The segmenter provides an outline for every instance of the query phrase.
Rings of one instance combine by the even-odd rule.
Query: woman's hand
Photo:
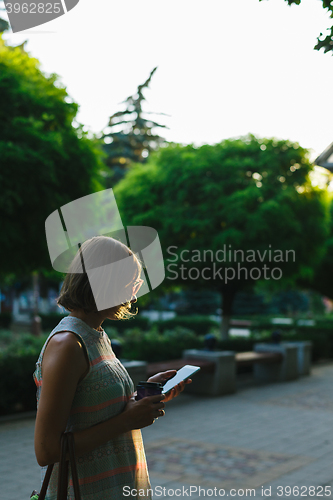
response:
[[[176,375],[177,371],[175,370],[167,370],[169,371],[161,372],[148,379],[148,382],[162,383],[163,384],[168,380]],[[186,384],[188,384],[192,382],[191,378],[186,380],[182,382],[176,386],[170,391],[165,395],[164,403],[165,402],[167,402],[178,396],[184,389]]]
[[[158,395],[145,397],[136,402],[132,397],[127,404],[122,414],[124,419],[126,419],[128,426],[129,430],[136,429],[140,429],[148,426],[152,424],[154,420],[164,415],[164,411],[165,403],[164,405],[165,395],[162,394]]]

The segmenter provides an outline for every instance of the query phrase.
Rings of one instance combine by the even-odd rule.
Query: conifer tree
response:
[[[103,147],[107,155],[105,162],[111,171],[110,176],[107,180],[108,187],[112,187],[116,182],[123,178],[129,166],[133,163],[144,163],[151,152],[157,149],[165,140],[155,132],[155,128],[168,128],[145,116],[152,114],[166,115],[163,113],[144,112],[142,103],[146,100],[143,94],[144,89],[148,88],[152,77],[158,67],[155,67],[151,72],[147,80],[137,88],[137,92],[126,99],[120,104],[125,104],[125,110],[119,111],[113,114],[110,118],[106,132],[102,137],[105,143]]]

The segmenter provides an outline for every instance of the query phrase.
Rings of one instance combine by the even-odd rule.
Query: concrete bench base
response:
[[[298,376],[306,376],[310,375],[311,371],[311,365],[312,345],[312,341],[301,341],[297,342],[282,342],[282,345],[289,345],[297,347],[297,354]]]
[[[202,395],[217,396],[234,393],[236,390],[236,372],[235,353],[231,351],[202,351],[193,349],[183,351],[183,357],[195,364],[196,359],[211,361],[215,363],[215,369],[213,373],[205,373],[200,371],[193,376],[192,383],[185,388],[186,392]]]
[[[254,377],[257,382],[277,382],[288,381],[297,379],[299,375],[298,368],[298,350],[296,346],[287,344],[269,344],[259,343],[254,346],[254,352],[282,353],[282,362],[271,364],[264,364],[254,363]]]

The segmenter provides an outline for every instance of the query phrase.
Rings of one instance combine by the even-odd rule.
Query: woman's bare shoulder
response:
[[[88,366],[86,354],[80,339],[72,332],[68,331],[65,331],[54,334],[49,341],[46,347],[43,358],[43,365],[56,364],[62,365],[69,362],[72,365],[76,365],[83,375],[86,373]]]
[[[55,333],[50,339],[47,346],[52,345],[64,348],[65,349],[69,349],[73,348],[75,349],[78,345],[81,346],[82,344],[76,334],[70,331],[63,331],[61,332]]]

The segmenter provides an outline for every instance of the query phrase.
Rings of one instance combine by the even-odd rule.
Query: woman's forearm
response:
[[[131,426],[124,412],[108,420],[83,430],[74,432],[74,437],[76,454],[79,455],[89,452],[122,434],[123,434],[131,430]]]
[[[74,438],[76,455],[81,455],[89,452],[95,449],[118,436],[131,430],[131,425],[127,417],[124,412],[110,419],[83,430],[73,432]],[[37,460],[40,466],[45,466],[59,462],[61,449],[60,438],[62,436],[53,436],[49,435],[47,439],[42,440],[36,449],[37,453],[36,454]]]

